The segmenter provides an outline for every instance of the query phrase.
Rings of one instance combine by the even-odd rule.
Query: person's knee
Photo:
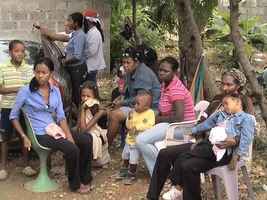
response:
[[[119,109],[118,109],[111,111],[109,114],[109,120],[114,121],[112,122],[116,121],[114,122],[119,122],[123,121],[126,117],[125,117],[123,112]]]
[[[143,137],[139,137],[142,135],[138,135],[136,138],[136,145],[139,149],[140,146],[144,145],[144,142],[142,138]]]
[[[73,144],[70,144],[67,148],[65,154],[66,158],[73,159],[79,158],[78,157],[80,153],[80,151],[77,145]]]
[[[93,140],[91,135],[87,133],[83,133],[83,134],[79,141],[79,145],[83,147],[87,147],[92,146],[92,140]]]
[[[167,148],[163,148],[165,149],[161,149],[158,154],[158,158],[163,160],[167,160],[169,157],[169,152]]]

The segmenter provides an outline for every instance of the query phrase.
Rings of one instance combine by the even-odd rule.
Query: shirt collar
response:
[[[75,31],[71,32],[71,38],[75,36],[81,32],[82,31],[83,31],[81,28]]]
[[[165,84],[163,81],[162,86],[162,87],[164,90],[168,90],[173,87],[173,86],[177,84],[177,82],[179,82],[180,81],[178,77],[175,75],[172,80],[166,88],[165,89]]]
[[[11,60],[10,58],[7,62],[8,66],[11,66],[18,67],[11,62]],[[25,60],[23,58],[21,65],[17,66],[20,67],[26,64]]]
[[[136,77],[141,66],[141,64],[139,64],[130,76],[132,78],[130,79],[135,79],[135,77]]]

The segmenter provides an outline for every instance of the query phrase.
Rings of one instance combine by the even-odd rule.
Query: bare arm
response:
[[[73,143],[75,143],[73,139],[72,135],[68,126],[66,119],[64,119],[60,121],[59,124],[59,125],[62,129],[66,135],[67,139]]]
[[[173,111],[170,116],[160,116],[160,115],[156,117],[156,123],[165,122],[173,123],[174,122],[180,122],[184,121],[184,105],[183,101],[175,101],[173,104]]]
[[[63,42],[68,42],[70,38],[69,39],[69,35],[65,34],[61,34],[55,33],[49,30],[48,29],[48,28],[43,26],[39,26],[39,29],[42,35],[47,36],[49,39]]]
[[[31,147],[31,143],[30,141],[24,132],[20,123],[19,120],[15,119],[13,119],[12,122],[13,125],[16,130],[19,134],[20,136],[23,140],[24,147],[28,149],[29,151]]]
[[[0,86],[0,94],[6,94],[17,93],[19,91],[20,87],[15,87],[5,88]]]
[[[92,127],[96,124],[97,124],[98,120],[107,113],[106,112],[105,110],[99,110],[87,124],[86,123],[85,117],[86,119],[85,111],[83,108],[80,115],[80,130],[83,132],[89,132]]]

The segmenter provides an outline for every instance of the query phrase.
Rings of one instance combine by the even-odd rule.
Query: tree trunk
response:
[[[248,57],[245,52],[244,46],[244,42],[241,36],[239,29],[239,4],[240,0],[230,0],[230,21],[231,35],[232,39],[238,58],[238,60],[251,86],[253,92],[253,96],[256,98],[259,103],[261,110],[263,119],[264,119],[266,126],[267,124],[267,101],[264,95],[262,86],[260,86],[258,82],[256,77],[256,73],[248,58]]]
[[[191,5],[191,0],[176,0],[176,7],[179,25],[179,31],[178,29],[179,39],[180,58],[181,68],[181,77],[182,79],[186,78],[186,83],[188,88],[190,87],[199,61],[203,52],[202,43],[199,30],[194,18],[193,11]],[[212,82],[211,77],[207,76],[204,78],[210,79],[204,81],[209,84],[204,84],[204,89],[206,95],[207,93],[210,98],[215,94],[214,89],[214,84],[210,84]],[[208,71],[208,67],[205,58],[204,62],[206,66],[206,71]]]
[[[139,37],[136,29],[137,27],[136,18],[137,4],[136,0],[132,0],[132,20],[133,24],[132,28],[133,26],[134,41],[135,44],[134,45],[136,46],[141,44],[141,41]]]

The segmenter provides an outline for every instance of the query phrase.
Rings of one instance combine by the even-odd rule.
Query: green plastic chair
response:
[[[36,136],[33,130],[32,126],[26,113],[22,111],[25,120],[27,132],[27,134],[32,143],[32,147],[36,152],[37,153],[40,160],[40,170],[38,175],[36,179],[32,181],[30,181],[24,184],[25,189],[26,189],[33,192],[48,192],[56,190],[59,187],[57,183],[49,178],[48,174],[47,165],[47,161],[49,154],[51,151],[51,149],[43,146],[39,144],[36,138]]]

